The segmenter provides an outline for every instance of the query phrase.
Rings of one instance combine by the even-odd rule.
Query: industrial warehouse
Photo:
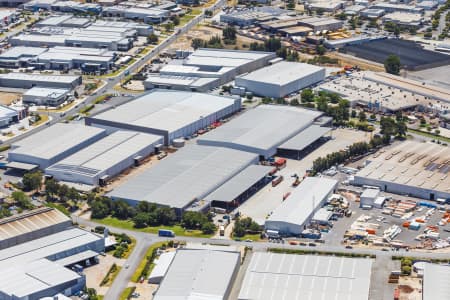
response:
[[[321,112],[293,107],[265,105],[262,105],[250,110],[239,116],[230,122],[198,138],[198,144],[205,145],[225,147],[229,147],[234,149],[256,153],[265,158],[275,155],[279,146],[291,138],[299,134],[311,125],[317,119],[323,114]],[[322,136],[317,136],[317,140]]]
[[[110,132],[119,129],[131,130],[163,136],[165,145],[171,144],[173,140],[178,138],[187,137],[221,119],[231,115],[239,110],[241,106],[240,99],[228,97],[179,91],[155,90],[137,98],[112,110],[85,119],[86,124],[99,127],[105,128]]]
[[[265,222],[265,230],[273,235],[280,236],[300,236],[305,227],[312,217],[323,205],[334,192],[338,182],[332,179],[315,177],[307,177],[302,182],[282,204],[278,207],[274,211]]]
[[[218,147],[194,145],[188,145],[165,159],[151,168],[137,175],[107,194],[112,199],[122,199],[134,205],[141,201],[145,201],[156,204],[175,208],[178,214],[187,209],[205,211],[210,207],[210,203],[203,200],[204,198],[247,167],[258,162],[258,155],[247,152]]]
[[[50,166],[85,147],[106,136],[106,131],[100,128],[69,124],[58,123],[18,142],[12,144],[11,149],[8,154],[8,167],[13,168],[28,170],[37,168],[44,169]]]
[[[243,51],[216,49],[198,49],[192,53],[188,52],[178,52],[180,59],[162,67],[159,74],[151,75],[144,82],[146,89],[163,88],[182,90],[205,92],[233,80],[238,75],[256,70],[269,64],[270,61],[276,58],[276,54],[272,52]]]
[[[298,255],[257,252],[252,255],[251,260],[246,272],[238,298],[240,300],[256,299],[261,300],[269,300],[332,299],[361,300],[368,300],[372,263],[372,259],[360,258],[351,258],[314,255]]]
[[[236,251],[224,251],[209,249],[178,249],[153,299],[155,300],[176,299],[191,299],[195,298],[224,300],[228,299],[233,283],[238,271],[240,263],[240,253]]]
[[[429,263],[425,263],[423,271],[423,300],[427,300],[444,299],[449,296],[450,289],[448,283],[450,280],[450,265],[441,265]]]
[[[245,88],[245,91],[261,96],[277,98],[283,97],[324,80],[325,76],[325,68],[319,67],[312,65],[302,63],[288,62],[279,62],[246,75],[235,78],[235,86]]]
[[[58,180],[85,184],[94,186],[101,185],[130,166],[139,164],[139,161],[153,153],[155,149],[155,145],[160,145],[164,139],[160,136],[129,131],[116,131],[110,135],[85,148],[49,167],[45,171],[46,174],[51,175]]]
[[[52,75],[30,74],[26,73],[10,72],[12,73],[0,74],[0,87],[7,87],[16,88],[29,89],[36,86],[42,87],[59,88],[65,88],[72,89],[81,84],[82,82],[82,77],[74,75]]]
[[[11,300],[36,300],[62,293],[68,296],[72,295],[81,290],[85,287],[86,279],[84,274],[75,272],[67,268],[82,261],[93,259],[104,250],[105,241],[103,237],[81,229],[71,227],[72,223],[70,219],[58,211],[50,208],[40,208],[22,214],[4,219],[0,224],[1,237],[0,258],[0,299]]]
[[[414,197],[418,197],[423,199],[436,200],[440,198],[446,199],[450,198],[450,178],[447,173],[450,169],[448,158],[450,157],[450,150],[442,145],[431,143],[422,143],[410,141],[406,141],[401,144],[391,149],[384,151],[380,151],[369,157],[368,157],[366,166],[356,174],[352,183],[356,185],[364,185],[377,186],[383,191],[401,194],[407,194]]]

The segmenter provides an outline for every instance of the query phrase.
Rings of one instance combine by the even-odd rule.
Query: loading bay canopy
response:
[[[14,169],[27,171],[31,171],[39,167],[38,165],[34,164],[25,163],[19,162],[10,162],[6,164],[6,167],[9,168]]]
[[[301,151],[332,130],[330,127],[322,127],[318,125],[312,125],[307,128],[278,147],[278,149],[288,150],[295,151]]]
[[[56,261],[58,264],[65,267],[79,263],[95,257],[99,255],[97,252],[91,250],[87,250],[76,254]]]
[[[204,201],[213,202],[211,201],[227,202],[231,202],[237,198],[255,184],[268,174],[274,167],[269,166],[255,165],[251,165],[233,177],[228,181],[206,197]]]

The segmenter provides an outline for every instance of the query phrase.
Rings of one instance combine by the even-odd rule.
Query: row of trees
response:
[[[216,228],[214,224],[212,219],[212,215],[210,214],[205,215],[205,214],[199,212],[195,212],[187,211],[189,212],[184,212],[181,222],[181,226],[187,229],[196,230],[200,230],[204,233],[207,234],[211,234],[215,232]]]
[[[337,152],[333,152],[329,154],[325,157],[320,157],[314,160],[312,169],[313,173],[321,172],[333,166],[344,163],[350,158],[366,154],[370,151],[380,146],[390,142],[377,135],[375,135],[370,141],[369,143],[365,142],[358,142],[351,145],[345,150],[342,150]]]
[[[342,125],[346,123],[349,119],[350,115],[350,103],[346,100],[341,97],[337,94],[324,91],[320,91],[317,95],[310,89],[304,89],[301,94],[301,102],[307,106],[316,107],[320,111],[325,112],[326,115],[333,117],[333,122],[337,125]]]

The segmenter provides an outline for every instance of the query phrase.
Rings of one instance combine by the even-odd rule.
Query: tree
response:
[[[30,199],[24,192],[20,191],[14,191],[11,195],[13,199],[13,200],[18,204],[16,205],[23,209],[31,209],[35,206],[33,206]]]
[[[63,184],[61,186],[60,184],[58,191],[58,195],[60,199],[60,201],[65,202],[68,200],[69,188],[67,185]]]
[[[316,53],[321,56],[325,54],[326,50],[324,46],[322,45],[317,45],[316,48]]]
[[[164,27],[166,32],[173,31],[174,28],[174,24],[172,22],[168,22],[164,24]]]
[[[174,25],[174,26],[178,26],[180,23],[180,19],[178,15],[174,15],[171,19]]]
[[[157,214],[158,218],[159,224],[166,225],[174,225],[172,224],[177,220],[175,212],[172,208],[166,207],[160,207],[154,212]]]
[[[119,219],[125,220],[126,219],[132,216],[134,214],[131,212],[131,208],[129,204],[123,200],[122,201],[121,199],[114,202],[113,216]]]
[[[141,213],[137,213],[133,218],[134,226],[136,228],[143,228],[147,226],[148,216],[148,214],[143,212],[139,212]]]
[[[387,59],[386,59],[384,63],[385,71],[390,74],[399,75],[400,71],[401,64],[400,59],[397,55],[389,55]]]
[[[406,137],[407,127],[406,125],[405,122],[401,121],[397,121],[397,137],[403,138],[405,135]]]
[[[354,110],[351,111],[351,116],[352,118],[356,118],[357,114],[358,113]]]
[[[42,182],[43,177],[41,172],[39,171],[35,172],[32,172],[24,174],[22,181],[25,190],[29,191],[33,190],[37,190],[41,188]]]
[[[290,101],[290,105],[294,106],[298,106],[299,104],[299,102],[297,98],[295,98]]]
[[[439,129],[435,129],[434,133],[435,131],[435,135],[438,135],[436,136],[440,135],[440,130]]]
[[[223,39],[226,44],[235,44],[236,42],[236,30],[234,26],[227,25],[223,30],[222,33]]]
[[[361,110],[359,113],[359,114],[358,118],[360,122],[365,122],[367,119],[367,117],[364,111]]]
[[[93,201],[91,205],[91,210],[92,212],[91,217],[95,219],[102,219],[110,215],[110,209],[107,204],[103,201],[99,199],[94,201]]]
[[[59,186],[59,184],[53,179],[48,179],[45,183],[45,188],[46,194],[50,197],[52,197],[58,194]]]
[[[215,232],[216,230],[216,229],[215,225],[211,222],[207,222],[202,225],[201,229],[204,234],[211,234]]]
[[[314,100],[314,94],[312,90],[310,89],[304,89],[301,93],[301,102],[304,103],[309,102],[313,102]]]
[[[87,288],[86,293],[87,291],[88,299],[89,300],[98,300],[98,298],[96,290],[93,288]]]
[[[149,35],[147,39],[147,42],[150,44],[157,44],[159,39],[158,36],[153,33]]]
[[[205,43],[206,42],[202,39],[198,38],[194,38],[191,43],[191,47],[195,50],[199,48],[204,47]]]

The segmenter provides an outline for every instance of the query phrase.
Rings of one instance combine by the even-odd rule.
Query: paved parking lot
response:
[[[263,225],[267,216],[282,203],[283,195],[293,190],[292,184],[295,180],[291,176],[296,173],[301,177],[305,174],[306,170],[312,167],[313,162],[316,158],[324,156],[332,152],[341,150],[355,142],[369,140],[370,134],[349,129],[338,129],[331,131],[332,139],[325,143],[301,160],[296,160],[288,159],[286,167],[276,174],[281,175],[285,178],[280,184],[273,188],[270,183],[236,209],[246,216],[249,216],[257,222]]]

